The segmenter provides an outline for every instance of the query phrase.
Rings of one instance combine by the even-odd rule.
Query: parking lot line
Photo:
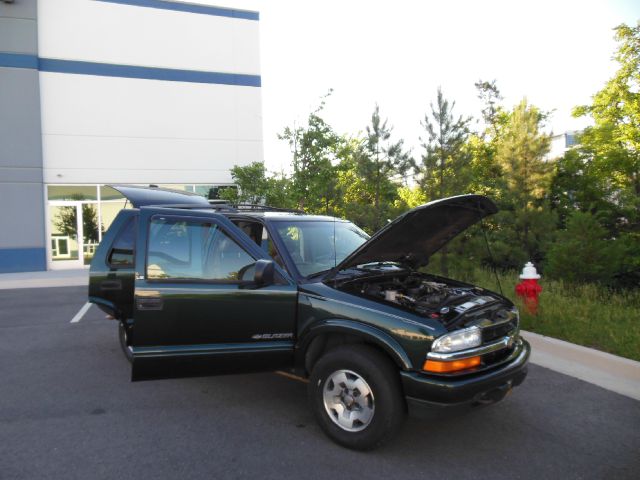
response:
[[[274,373],[281,376],[289,378],[295,380],[300,381],[304,383],[308,383],[309,381],[308,379],[283,371],[275,371]]]
[[[71,319],[70,323],[78,323],[88,311],[92,304],[88,302],[87,301],[81,308],[75,316]]]

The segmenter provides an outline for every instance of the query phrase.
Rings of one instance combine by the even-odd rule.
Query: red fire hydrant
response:
[[[521,282],[516,285],[515,290],[516,294],[523,299],[525,306],[531,315],[536,315],[539,302],[539,296],[542,290],[542,286],[537,282],[541,277],[534,266],[531,262],[527,262],[524,267],[520,276]]]

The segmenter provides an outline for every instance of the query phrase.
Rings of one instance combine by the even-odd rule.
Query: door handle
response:
[[[159,297],[136,297],[136,306],[137,310],[146,310],[144,311],[153,310],[162,310],[163,306],[163,299]]]
[[[100,287],[101,290],[121,290],[122,288],[122,284],[121,280],[108,280],[101,282]]]

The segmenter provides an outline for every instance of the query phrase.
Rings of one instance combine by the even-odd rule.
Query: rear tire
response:
[[[405,416],[405,404],[401,391],[397,368],[388,358],[372,347],[359,344],[351,344],[338,347],[324,354],[315,365],[311,374],[308,390],[310,406],[322,430],[335,442],[345,447],[356,450],[369,450],[377,448],[394,436],[401,426]]]
[[[118,330],[119,342],[122,350],[127,360],[132,364],[133,358],[132,351],[128,348],[128,334],[127,330],[122,321],[120,321],[118,325]]]

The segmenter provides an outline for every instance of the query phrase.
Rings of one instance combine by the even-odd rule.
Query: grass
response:
[[[515,285],[519,280],[517,271],[506,274],[499,274],[500,282],[505,295],[517,304],[521,313],[521,325],[522,329],[557,338],[635,360],[640,360],[640,290],[624,292],[616,292],[591,284],[575,286],[543,278],[539,281],[543,288],[537,315],[528,314],[522,302],[515,296]],[[499,291],[494,272],[481,269],[462,272],[458,275],[450,274],[450,278],[455,278],[475,284],[494,291]]]

